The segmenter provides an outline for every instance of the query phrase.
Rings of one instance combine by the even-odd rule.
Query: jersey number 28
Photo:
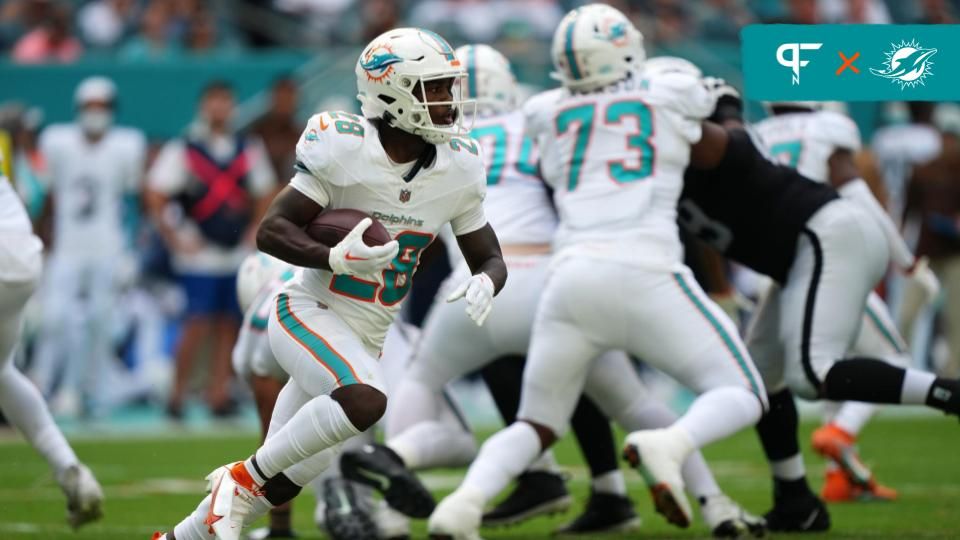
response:
[[[331,290],[342,295],[365,302],[374,302],[379,301],[382,305],[389,306],[399,303],[408,293],[411,286],[413,274],[417,266],[420,254],[431,242],[433,237],[429,234],[412,232],[403,232],[395,236],[399,246],[399,252],[389,268],[382,272],[383,286],[376,282],[345,275],[334,275],[330,285]]]
[[[642,180],[650,176],[653,170],[654,147],[650,140],[653,135],[652,113],[648,105],[638,100],[611,102],[597,119],[596,103],[588,103],[565,109],[557,115],[555,123],[558,134],[566,132],[574,126],[575,139],[569,172],[567,190],[574,191],[577,187],[594,130],[594,122],[603,121],[606,125],[621,124],[628,119],[635,119],[638,127],[637,131],[626,136],[626,147],[637,152],[636,164],[629,165],[623,160],[611,160],[606,163],[610,177],[618,183],[627,183]]]

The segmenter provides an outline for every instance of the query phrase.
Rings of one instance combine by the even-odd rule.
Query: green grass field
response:
[[[151,440],[110,437],[98,440],[89,434],[74,441],[80,457],[90,465],[105,486],[107,497],[105,520],[74,533],[63,522],[63,497],[41,459],[16,437],[5,437],[0,445],[0,539],[30,539],[125,540],[149,538],[152,531],[169,527],[194,507],[203,488],[203,476],[222,462],[246,456],[254,446],[254,435],[221,436],[171,435]],[[960,538],[960,428],[955,419],[927,416],[877,418],[864,435],[860,446],[881,480],[900,490],[900,500],[894,503],[866,503],[831,506],[834,527],[829,538]],[[725,490],[752,511],[760,513],[769,506],[770,490],[766,468],[754,435],[748,432],[708,448],[707,456]],[[678,531],[652,512],[651,504],[635,473],[627,471],[631,492],[644,519],[643,528],[630,538],[697,538],[708,534],[698,522],[688,531]],[[535,520],[517,528],[484,530],[485,538],[545,538],[556,525],[575,515],[572,511],[566,515]],[[586,473],[569,438],[559,446],[559,458],[571,473],[571,488],[582,501],[588,488]],[[293,510],[300,538],[323,538],[311,522],[313,495],[305,492]],[[443,493],[455,486],[463,471],[450,470],[426,474],[426,481]],[[819,489],[822,462],[807,454],[813,484]],[[804,442],[813,426],[804,424]]]

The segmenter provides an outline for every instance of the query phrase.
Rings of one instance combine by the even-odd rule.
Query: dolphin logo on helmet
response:
[[[392,52],[391,48],[387,45],[375,45],[369,49],[368,53],[360,61],[360,66],[367,72],[367,76],[372,80],[382,80],[393,70],[392,65],[403,61],[403,59]]]

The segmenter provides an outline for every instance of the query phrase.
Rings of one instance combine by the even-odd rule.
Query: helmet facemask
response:
[[[416,79],[400,76],[400,86],[410,81],[409,90],[411,105],[405,113],[405,118],[399,118],[391,124],[418,135],[431,144],[440,144],[448,142],[452,137],[467,136],[472,128],[473,120],[476,114],[476,100],[463,99],[463,87],[466,83],[466,73],[462,70],[454,73],[448,72],[433,74],[425,74]],[[430,112],[431,108],[435,110],[447,108],[447,118],[434,119]]]

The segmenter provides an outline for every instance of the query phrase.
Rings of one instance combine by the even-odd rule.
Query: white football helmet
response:
[[[508,112],[516,108],[518,99],[518,86],[509,62],[499,51],[485,44],[465,45],[456,50],[456,54],[467,70],[467,83],[464,96],[477,102],[477,114],[498,114]]]
[[[399,28],[387,32],[374,39],[362,52],[355,69],[362,112],[368,118],[383,118],[392,126],[420,136],[432,145],[448,142],[452,136],[467,136],[471,126],[464,126],[464,117],[474,112],[464,110],[465,106],[476,103],[461,98],[461,90],[466,78],[466,71],[448,42],[430,30],[415,28]],[[420,96],[426,96],[425,82],[452,78],[451,97],[449,101],[431,101],[429,105],[451,105],[453,118],[449,124],[435,125],[430,116],[427,103],[413,95],[418,87]]]
[[[244,259],[240,266],[237,277],[237,296],[239,305],[243,313],[247,311],[262,289],[273,281],[281,276],[284,272],[292,269],[291,265],[281,260],[261,252],[255,252]]]
[[[569,89],[579,92],[587,92],[601,88],[628,77],[639,69],[646,57],[642,35],[624,14],[612,7],[604,4],[590,4],[571,11],[563,18],[554,34],[551,50],[552,57],[556,70],[551,75]]]
[[[657,56],[646,59],[643,64],[642,72],[644,76],[652,78],[663,74],[676,72],[689,74],[698,77],[702,77],[703,73],[695,64],[681,57],[669,56]]]

